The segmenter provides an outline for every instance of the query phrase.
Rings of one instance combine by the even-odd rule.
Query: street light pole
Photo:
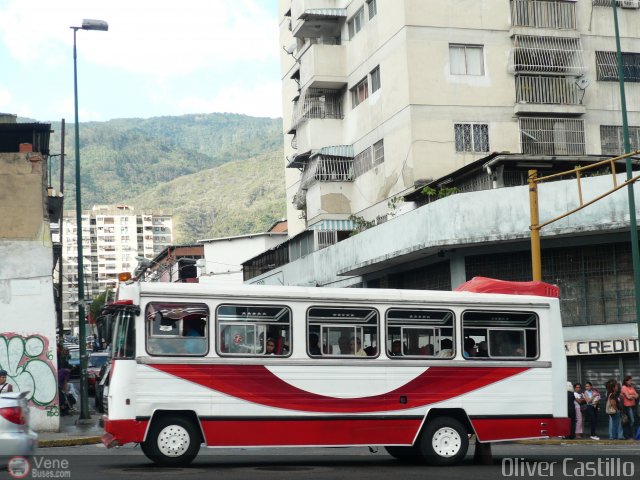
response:
[[[638,337],[640,340],[640,248],[638,242],[638,236],[634,189],[634,184],[630,183],[627,188],[630,219],[630,226],[632,257],[635,300],[636,321],[637,325]],[[628,123],[623,65],[622,67],[622,57],[616,0],[612,0],[616,44],[617,64],[617,69],[620,91],[623,135],[624,153],[628,155],[631,151]],[[627,181],[633,177],[632,168],[631,157],[627,156],[625,161]]]
[[[85,420],[90,418],[88,407],[87,360],[85,313],[85,303],[83,257],[82,225],[81,185],[78,104],[77,67],[76,34],[79,29],[104,31],[108,31],[108,24],[101,20],[91,20],[85,19],[80,27],[70,27],[73,31],[74,91],[75,129],[76,209],[77,233],[78,277],[78,310],[79,332],[80,360],[80,419]]]

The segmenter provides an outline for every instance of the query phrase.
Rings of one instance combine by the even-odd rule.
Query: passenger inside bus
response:
[[[275,341],[271,338],[269,338],[266,343],[265,355],[275,355],[276,353],[276,345]]]
[[[361,356],[367,356],[367,354],[362,348],[362,342],[360,338],[358,337],[352,337],[349,341],[349,353],[350,355]]]
[[[309,336],[309,354],[312,355],[321,355],[321,351],[318,344],[319,344],[319,340],[318,335],[314,333],[310,333]]]
[[[400,340],[396,340],[392,342],[391,350],[389,353],[390,356],[402,356],[402,345]]]
[[[441,342],[441,349],[439,353],[438,352],[438,357],[449,357],[453,356],[453,343],[451,339],[444,338]]]

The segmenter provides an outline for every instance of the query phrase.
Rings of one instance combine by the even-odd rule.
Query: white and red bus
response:
[[[203,443],[208,447],[384,446],[397,459],[421,458],[432,464],[455,464],[464,459],[472,433],[480,443],[568,435],[566,368],[557,288],[540,282],[525,284],[485,280],[479,283],[472,281],[457,292],[373,289],[242,286],[221,288],[200,284],[130,282],[119,287],[118,301],[106,308],[113,321],[112,364],[110,371],[103,440],[108,447],[138,442],[149,459],[163,465],[185,465],[194,459]],[[475,293],[480,290],[510,293]]]

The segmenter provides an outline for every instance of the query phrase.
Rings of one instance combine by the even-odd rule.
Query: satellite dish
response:
[[[578,77],[575,82],[578,88],[582,90],[585,90],[590,84],[590,79],[586,77]]]

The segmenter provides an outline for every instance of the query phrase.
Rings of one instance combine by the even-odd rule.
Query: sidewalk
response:
[[[98,424],[101,414],[90,408],[89,410],[90,420],[79,420],[79,411],[72,412],[70,415],[60,417],[60,432],[38,432],[38,446],[41,448],[95,444],[101,443],[101,437],[104,432],[102,428]]]

